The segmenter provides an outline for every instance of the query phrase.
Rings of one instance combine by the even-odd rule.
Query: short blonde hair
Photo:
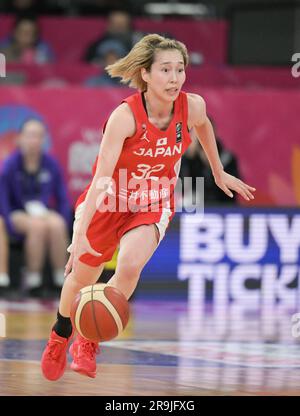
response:
[[[129,86],[143,91],[147,91],[147,83],[142,78],[141,73],[141,69],[144,68],[148,71],[150,70],[155,58],[155,52],[159,50],[168,50],[176,49],[182,54],[185,68],[188,64],[188,54],[186,46],[181,42],[174,39],[166,38],[157,34],[150,34],[145,36],[138,42],[134,46],[126,56],[120,59],[113,64],[107,66],[105,69],[111,77],[120,77],[123,84],[129,84]]]

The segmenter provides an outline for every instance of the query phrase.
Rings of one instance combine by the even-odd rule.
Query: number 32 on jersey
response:
[[[152,166],[145,164],[138,164],[136,173],[131,173],[132,177],[135,179],[139,179],[139,180],[143,179],[147,179],[158,180],[158,176],[152,174],[159,172],[163,170],[165,166],[164,164],[160,164],[153,166]]]

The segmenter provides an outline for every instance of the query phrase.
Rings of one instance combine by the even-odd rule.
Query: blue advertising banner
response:
[[[169,283],[170,287],[178,281],[187,281],[189,301],[199,302],[205,300],[213,300],[219,304],[226,303],[230,301],[254,304],[283,302],[288,305],[295,305],[298,298],[298,282],[300,275],[300,209],[234,208],[210,208],[205,210],[204,216],[200,214],[177,214],[169,228],[165,238],[143,271],[142,279],[154,283]]]

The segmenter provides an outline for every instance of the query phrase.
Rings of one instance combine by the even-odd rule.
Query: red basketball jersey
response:
[[[123,101],[128,103],[134,116],[136,125],[136,133],[131,137],[126,138],[118,161],[113,176],[114,183],[112,189],[112,197],[117,198],[117,206],[123,211],[125,205],[151,210],[150,207],[160,210],[165,207],[174,212],[174,190],[180,169],[181,157],[191,142],[187,124],[188,110],[187,94],[181,91],[174,103],[173,117],[167,129],[162,131],[149,121],[143,102],[142,93],[137,93],[130,96]],[[93,175],[95,172],[97,160],[93,168]],[[82,202],[83,196],[78,202]]]

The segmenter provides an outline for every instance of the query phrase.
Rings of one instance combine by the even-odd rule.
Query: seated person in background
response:
[[[205,206],[209,205],[212,206],[237,204],[236,194],[235,192],[233,198],[228,198],[223,191],[216,187],[214,178],[210,168],[210,166],[204,151],[199,142],[194,131],[191,131],[190,134],[193,141],[182,159],[181,171],[180,172],[180,177],[183,183],[184,176],[193,178],[200,177],[204,177],[204,202]],[[234,155],[224,148],[217,134],[215,125],[212,119],[210,118],[215,133],[218,150],[225,171],[232,175],[239,177],[241,176],[239,172],[237,160]],[[192,195],[196,189],[196,182],[194,179],[193,182],[192,189],[184,189],[184,197],[191,201]]]
[[[119,78],[114,78],[110,77],[106,71],[103,71],[105,67],[114,63],[123,56],[125,55],[125,48],[118,42],[114,40],[107,40],[101,44],[98,51],[99,55],[99,59],[101,59],[102,72],[100,75],[92,77],[86,80],[85,85],[90,87],[105,86],[116,86],[120,87],[125,85],[120,83]]]
[[[68,230],[71,218],[71,211],[60,167],[55,159],[43,151],[43,145],[46,135],[46,128],[39,120],[29,119],[21,127],[18,139],[18,149],[4,161],[1,179],[1,189],[0,210],[5,218],[7,229],[11,236],[17,238],[24,238],[25,257],[26,261],[25,282],[27,289],[40,288],[42,281],[42,274],[46,252],[49,251],[49,256],[53,270],[54,283],[61,288],[63,283],[68,241]]]
[[[10,283],[10,279],[8,273],[8,245],[6,231],[4,219],[0,216],[0,288],[7,287],[8,287]]]
[[[21,14],[23,15],[26,13],[38,13],[39,11],[39,6],[41,2],[37,0],[3,0],[1,1],[0,10],[2,12],[9,13],[13,13],[17,15]]]
[[[16,19],[16,21],[11,35],[5,40],[0,43],[0,52],[4,54],[7,62],[11,62],[29,64],[41,64],[54,61],[54,54],[49,45],[44,42],[40,39],[40,32],[36,18],[28,16],[24,16]]]
[[[132,22],[130,14],[126,11],[118,10],[110,13],[108,17],[108,25],[106,30],[103,36],[91,44],[85,54],[84,60],[91,63],[101,63],[103,56],[103,52],[101,48],[102,44],[108,40],[112,40],[119,44],[123,49],[123,57],[130,51],[132,47],[143,35],[143,33],[135,32],[132,27]]]

